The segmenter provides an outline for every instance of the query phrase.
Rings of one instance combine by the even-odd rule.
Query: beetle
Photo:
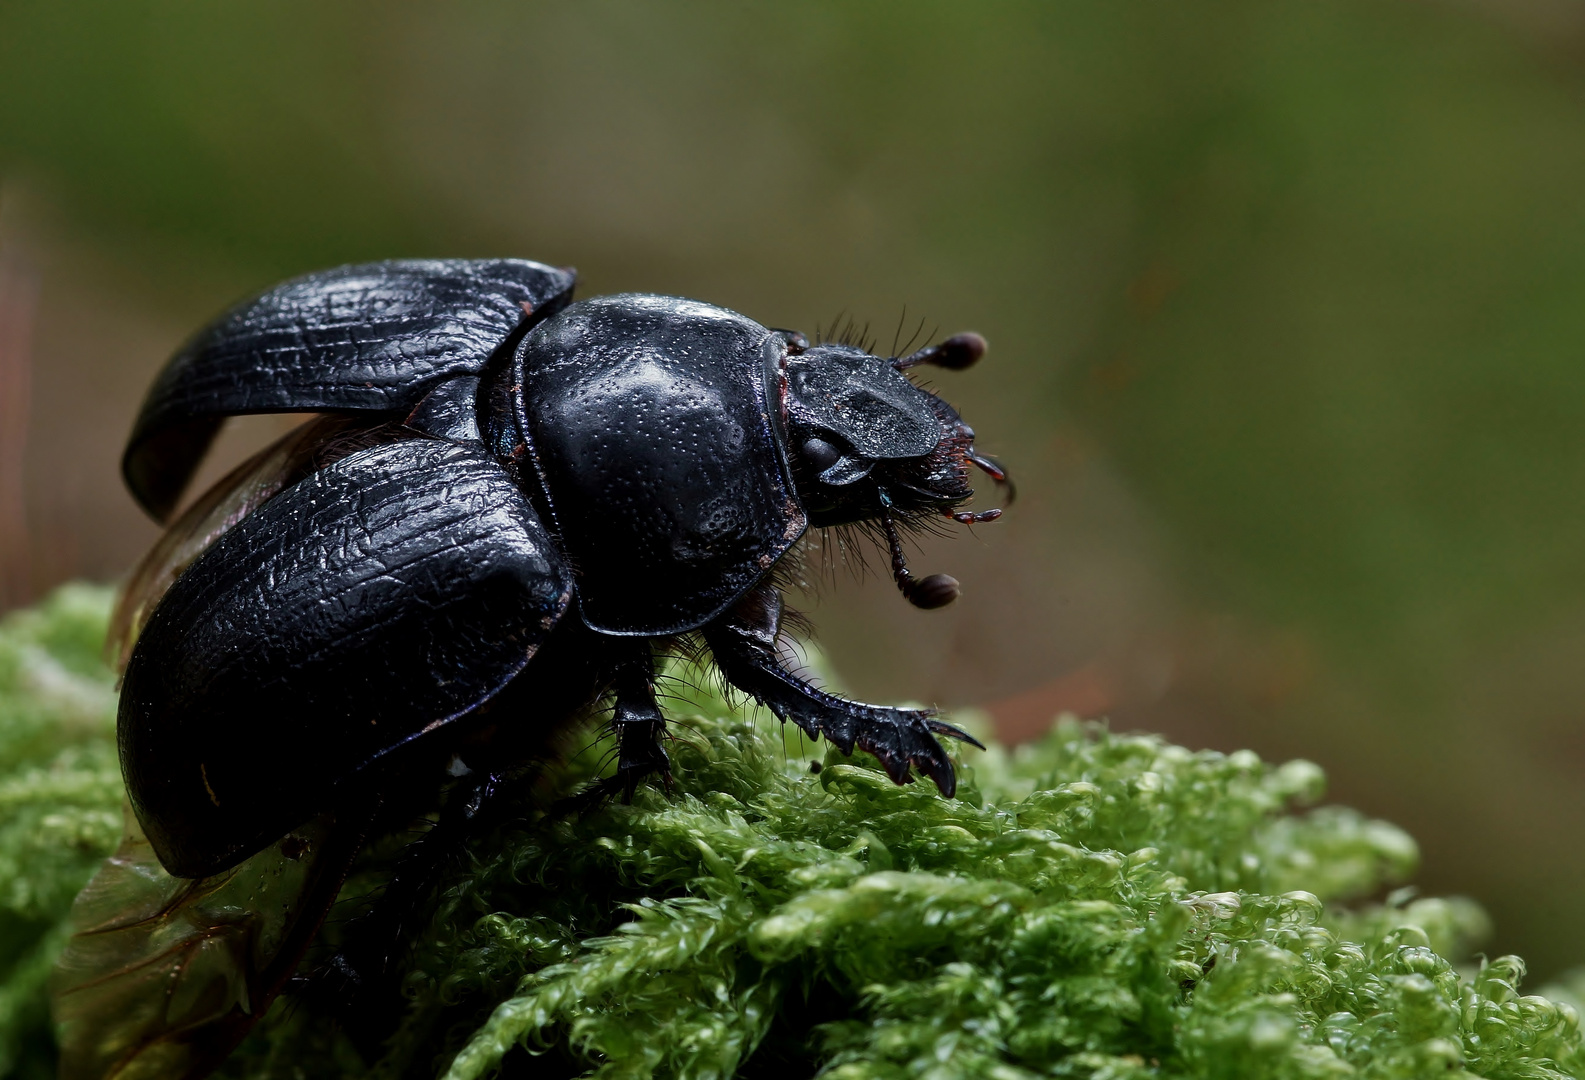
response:
[[[116,618],[124,665],[117,739],[131,807],[148,848],[174,879],[219,880],[259,852],[294,858],[285,845],[319,815],[386,787],[415,761],[461,761],[490,781],[546,750],[580,708],[608,700],[618,746],[616,771],[588,796],[629,798],[646,778],[667,776],[666,720],[656,697],[657,657],[681,638],[702,643],[727,681],[815,739],[872,752],[897,784],[924,774],[949,798],[955,772],[937,736],[975,741],[929,711],[858,704],[819,690],[779,659],[785,609],[777,574],[807,530],[867,524],[884,536],[896,586],[917,607],[941,607],[959,593],[949,576],[916,577],[907,566],[900,531],[940,516],[966,524],[994,520],[1001,511],[966,512],[972,467],[1007,481],[956,410],[905,374],[921,364],[962,370],[986,351],[981,337],[965,333],[900,357],[880,357],[853,343],[817,342],[696,300],[630,293],[573,302],[574,272],[524,260],[390,260],[305,275],[240,304],[193,337],[159,374],[137,418],[122,464],[127,487],[155,519],[168,520],[225,418],[264,411],[322,414],[242,466],[184,512],[134,574]]]

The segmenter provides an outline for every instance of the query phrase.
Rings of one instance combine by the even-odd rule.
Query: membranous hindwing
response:
[[[515,355],[511,388],[527,451],[563,551],[574,566],[581,616],[592,629],[612,635],[661,635],[691,630],[719,614],[762,577],[799,537],[808,523],[789,472],[780,432],[778,382],[786,343],[760,324],[722,308],[670,297],[618,295],[573,304],[526,334]]]
[[[323,813],[227,871],[199,879],[173,877],[164,870],[129,805],[121,844],[72,905],[68,940],[52,978],[51,997],[62,1049],[60,1080],[176,1080],[203,1075],[221,1061],[267,1009],[321,923],[363,841],[364,820]]]

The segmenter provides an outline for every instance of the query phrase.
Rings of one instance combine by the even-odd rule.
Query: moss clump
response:
[[[959,800],[943,801],[926,784],[897,789],[869,762],[826,754],[812,770],[811,747],[783,736],[774,723],[679,682],[675,787],[578,819],[548,819],[525,805],[520,820],[476,841],[443,884],[438,910],[405,960],[405,1017],[374,1060],[364,1060],[314,1008],[284,999],[222,1071],[233,1077],[568,1075],[615,1077],[1106,1077],[1563,1077],[1585,1069],[1574,1008],[1517,992],[1524,965],[1512,957],[1456,969],[1485,920],[1467,901],[1420,900],[1340,908],[1411,871],[1415,846],[1398,829],[1334,807],[1295,813],[1320,795],[1320,771],[1302,761],[1272,768],[1251,754],[1194,753],[1153,738],[1114,735],[1097,726],[1065,722],[1035,747],[968,753]],[[116,838],[119,785],[111,749],[109,680],[93,660],[104,598],[70,590],[0,629],[1,895],[6,986],[0,1032],[11,1061],[43,1062],[39,988],[69,897]],[[585,776],[603,750],[599,743],[567,770],[566,784]]]
[[[115,707],[114,679],[101,660],[110,597],[105,590],[76,586],[60,590],[37,609],[9,615],[0,625],[0,1077],[53,1077],[54,1053],[43,986],[65,937],[64,916],[72,900],[121,834],[121,782],[114,741]]]

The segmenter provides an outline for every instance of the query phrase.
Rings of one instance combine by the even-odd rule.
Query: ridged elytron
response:
[[[445,761],[463,747],[473,768],[534,756],[579,709],[609,698],[619,742],[618,768],[601,792],[630,794],[642,778],[668,770],[655,687],[657,652],[683,634],[704,642],[726,680],[816,738],[873,752],[896,783],[910,782],[912,767],[952,795],[954,769],[935,736],[969,737],[925,711],[859,705],[822,692],[782,666],[776,646],[785,607],[771,571],[810,527],[876,523],[888,541],[896,584],[919,607],[938,607],[957,596],[957,582],[940,574],[918,580],[907,570],[897,529],[929,515],[984,522],[1001,512],[966,513],[971,465],[1006,479],[953,408],[903,374],[920,363],[962,369],[981,357],[984,340],[967,333],[901,357],[881,358],[851,344],[818,343],[694,300],[628,293],[572,303],[573,273],[525,260],[395,261],[340,268],[295,279],[235,308],[196,336],[159,375],[138,417],[123,463],[128,487],[155,518],[168,518],[226,416],[271,412],[325,413],[250,462],[189,509],[139,571],[122,609],[123,636],[135,642],[126,665],[117,733],[132,806],[164,868],[183,878],[216,874],[262,849],[371,778],[411,760]]]

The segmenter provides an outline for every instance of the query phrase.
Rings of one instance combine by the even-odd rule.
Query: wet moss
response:
[[[871,761],[830,754],[712,692],[713,680],[679,667],[673,689],[675,786],[581,817],[547,817],[525,802],[509,824],[476,839],[442,884],[437,909],[403,960],[401,1019],[383,1045],[358,1047],[310,1002],[284,997],[222,1071],[232,1077],[579,1075],[610,1077],[1109,1077],[1564,1077],[1585,1071],[1577,1012],[1567,1001],[1522,995],[1519,959],[1467,960],[1486,923],[1473,903],[1383,892],[1413,872],[1416,847],[1401,830],[1338,807],[1315,807],[1324,779],[1310,763],[1266,764],[1252,754],[1200,752],[1067,719],[1035,746],[964,752],[959,798],[945,801],[927,784],[895,788]],[[118,838],[120,783],[114,759],[112,679],[97,659],[108,595],[74,587],[0,625],[0,1075],[46,1076],[52,1055],[42,989],[71,897]],[[591,774],[607,748],[598,741],[565,771],[566,788]]]

